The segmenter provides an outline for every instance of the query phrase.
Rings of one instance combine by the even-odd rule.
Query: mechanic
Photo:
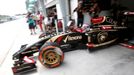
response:
[[[97,0],[97,3],[100,11],[99,16],[110,16],[112,14],[110,13],[111,7],[111,0]]]
[[[96,17],[99,16],[111,16],[111,11],[110,13],[111,7],[111,0],[94,0],[94,4],[90,11],[94,11],[96,13]]]
[[[77,19],[77,23],[78,21],[77,26],[73,25],[76,23],[73,23],[74,21],[71,22],[71,20],[69,25],[68,23],[69,30],[73,32],[85,32],[90,30],[91,23],[90,19],[91,21],[91,13],[93,12],[97,12],[95,11],[99,8],[97,8],[96,0],[89,0],[91,1],[87,0],[81,0],[83,1],[80,0],[78,4],[78,8],[77,6],[74,10],[74,12],[77,11],[78,18]],[[81,24],[81,26],[78,25]]]
[[[83,25],[84,16],[82,10],[83,12],[82,7],[82,1],[80,1],[79,0],[78,5],[74,10],[73,12],[77,12],[77,26],[80,27]]]

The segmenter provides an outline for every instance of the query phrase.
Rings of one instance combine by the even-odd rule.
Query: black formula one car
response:
[[[77,49],[78,48],[86,48],[90,50],[88,51],[92,51],[93,48],[98,48],[104,46],[106,46],[112,44],[118,40],[121,40],[127,37],[124,36],[132,36],[131,34],[123,34],[127,32],[127,31],[130,33],[127,24],[127,15],[133,15],[134,12],[124,12],[123,15],[124,15],[122,19],[119,20],[121,21],[116,21],[109,17],[103,16],[104,17],[94,18],[92,20],[93,26],[91,27],[93,28],[88,31],[84,32],[74,32],[62,34],[54,36],[44,38],[39,41],[28,47],[25,46],[27,45],[22,45],[19,51],[17,51],[14,55],[13,53],[14,67],[12,67],[13,73],[15,74],[31,70],[36,69],[36,62],[33,58],[33,54],[38,52],[38,59],[42,65],[47,67],[52,68],[59,66],[63,62],[64,58],[64,52],[66,52]]]

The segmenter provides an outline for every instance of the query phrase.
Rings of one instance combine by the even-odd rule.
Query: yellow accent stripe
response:
[[[49,39],[47,42],[53,42],[59,37],[64,35],[65,34],[61,35],[57,35]]]

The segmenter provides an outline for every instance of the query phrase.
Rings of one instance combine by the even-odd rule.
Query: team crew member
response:
[[[74,12],[77,12],[77,25],[78,27],[82,27],[83,23],[84,16],[83,15],[82,5],[82,1],[79,1],[78,5],[74,10]]]
[[[110,16],[112,14],[110,13],[111,7],[111,0],[97,0],[97,2],[100,12],[99,16]]]
[[[27,21],[29,25],[29,28],[31,32],[31,36],[33,33],[36,34],[35,29],[35,22],[32,15],[28,18],[28,21]]]
[[[40,28],[41,32],[43,32],[43,25],[42,27],[43,18],[44,18],[42,14],[38,11],[37,16],[37,22]]]

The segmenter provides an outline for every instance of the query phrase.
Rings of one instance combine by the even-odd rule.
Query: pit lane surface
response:
[[[115,45],[110,47],[96,51],[92,53],[89,53],[88,50],[77,50],[65,53],[65,59],[62,65],[56,68],[50,69],[47,68],[43,66],[37,60],[37,72],[29,73],[25,74],[28,75],[133,75],[134,73],[133,68],[134,70],[134,52],[132,49],[128,49],[124,47],[117,45]],[[4,62],[0,62],[0,74],[3,75],[13,75],[12,72],[11,68],[13,65],[12,57],[13,53],[17,51],[22,44],[31,44],[38,40],[39,40],[38,37],[40,33],[38,29],[37,31],[37,35],[30,35],[30,33],[27,27],[26,21],[24,17],[23,19],[20,19],[13,22],[2,24],[0,26],[0,33],[2,37],[1,39],[0,46],[1,49],[0,52],[1,55],[0,60]],[[8,37],[4,34],[8,34],[11,36],[9,37]],[[7,39],[11,41],[4,41],[2,40],[7,40]],[[5,29],[3,28],[7,28],[7,30]]]

